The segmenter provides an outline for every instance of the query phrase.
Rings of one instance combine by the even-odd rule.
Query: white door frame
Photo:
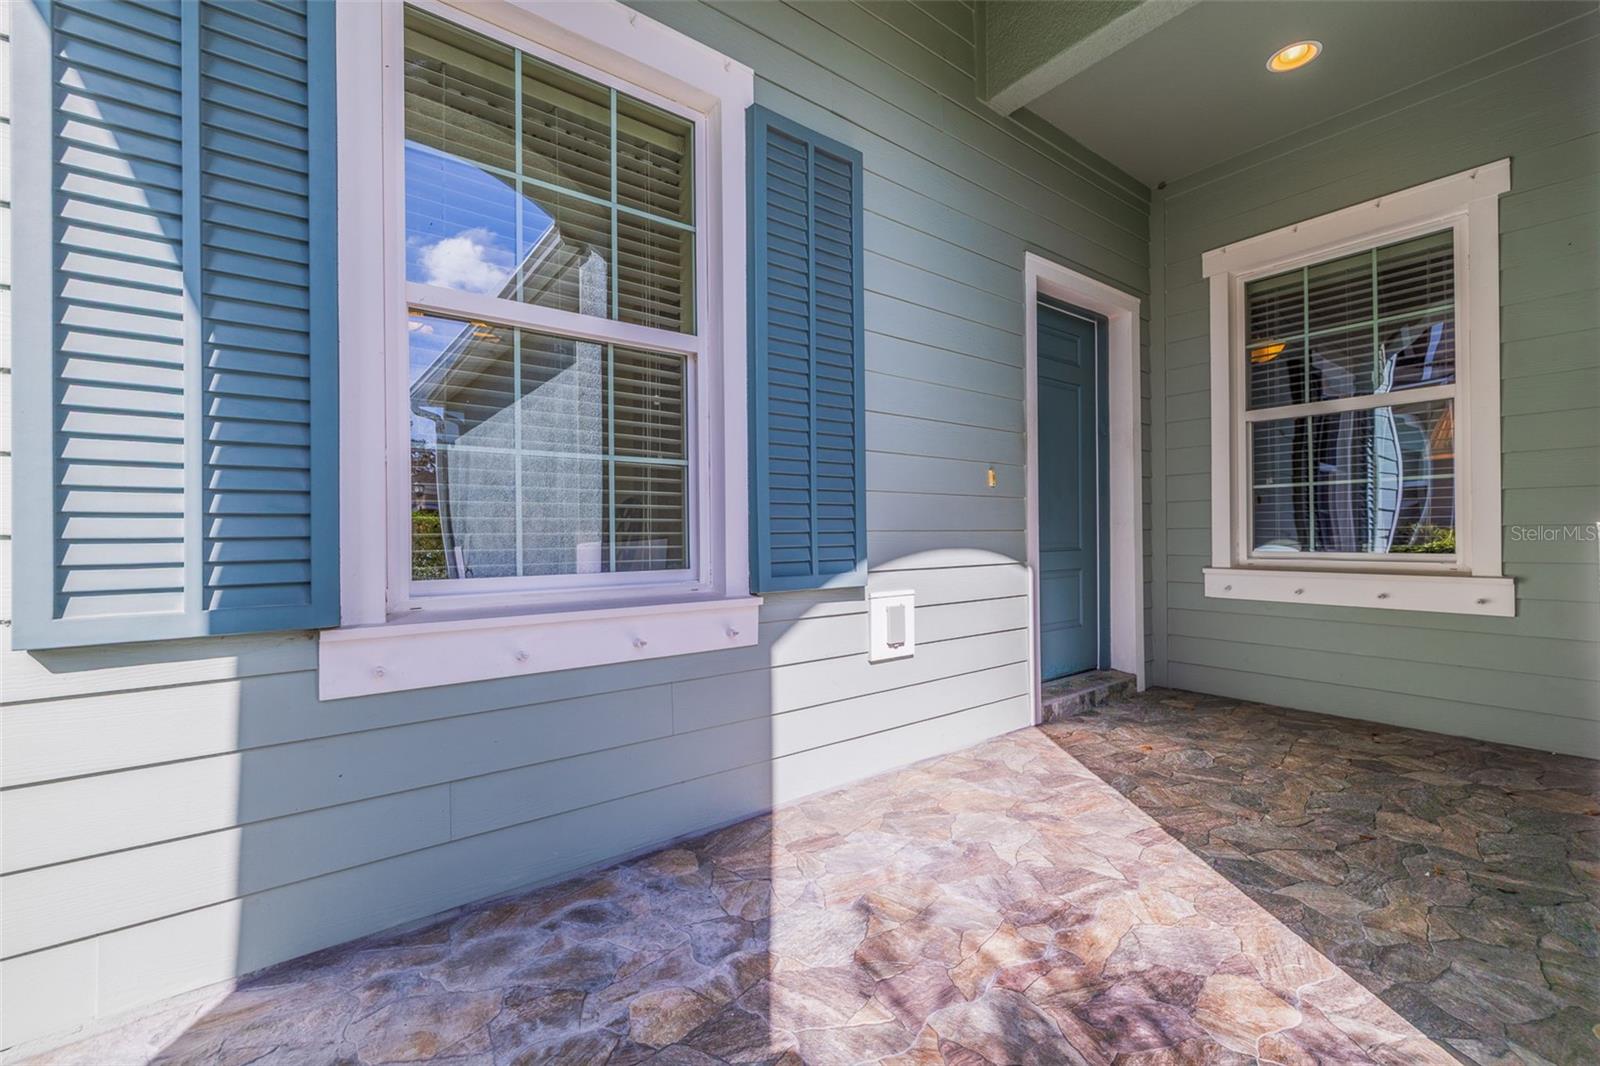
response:
[[[1108,458],[1110,667],[1136,676],[1139,690],[1145,688],[1142,480],[1142,406],[1139,363],[1140,299],[1031,252],[1025,254],[1025,428],[1027,565],[1030,573],[1030,649],[1035,723],[1042,720],[1041,646],[1040,642],[1038,400],[1037,305],[1042,295],[1106,317],[1108,325],[1107,386],[1109,454]]]

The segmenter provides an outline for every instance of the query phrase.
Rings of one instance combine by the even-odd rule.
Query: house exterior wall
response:
[[[1172,686],[1552,750],[1600,755],[1600,590],[1595,539],[1537,540],[1521,529],[1595,524],[1600,515],[1600,83],[1600,16],[1589,16],[1383,101],[1178,182],[1155,194],[1152,220],[1156,398],[1156,678]],[[1516,618],[1487,618],[1205,599],[1200,571],[1209,564],[1211,529],[1208,283],[1201,277],[1201,255],[1209,249],[1504,157],[1511,158],[1512,190],[1500,200],[1504,569],[1518,583]]]
[[[769,596],[755,648],[319,703],[316,634],[302,632],[0,655],[4,988],[2,1046],[34,1040],[346,939],[599,863],[817,791],[1025,725],[1031,720],[1023,498],[1023,252],[1032,250],[1138,295],[1149,286],[1149,194],[1136,182],[1036,122],[999,119],[973,97],[972,9],[965,4],[674,4],[642,9],[756,69],[758,101],[865,154],[868,457],[870,586],[916,591],[917,656],[871,667],[860,591]],[[0,373],[0,425],[9,411],[8,377]]]

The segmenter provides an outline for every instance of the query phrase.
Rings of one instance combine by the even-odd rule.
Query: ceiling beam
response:
[[[976,9],[978,96],[995,111],[1009,115],[1187,9],[1199,0],[1076,0],[1072,2],[1043,3],[1032,0],[983,0]]]

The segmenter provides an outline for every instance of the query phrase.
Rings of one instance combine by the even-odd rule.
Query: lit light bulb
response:
[[[1267,69],[1275,73],[1283,73],[1298,69],[1308,64],[1319,56],[1322,50],[1321,42],[1306,40],[1292,43],[1285,46],[1272,55],[1267,62]]]

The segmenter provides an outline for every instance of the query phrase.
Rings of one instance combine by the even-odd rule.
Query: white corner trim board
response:
[[[758,643],[760,597],[746,597],[621,606],[615,608],[382,624],[323,631],[319,644],[319,699],[328,700],[701,652],[723,648],[751,647]]]
[[[1508,617],[1515,616],[1514,579],[1448,575],[1227,568],[1203,568],[1206,597],[1347,607],[1356,607]]]
[[[1500,452],[1499,197],[1511,189],[1510,160],[1503,159],[1213,249],[1202,256],[1203,274],[1209,279],[1212,563],[1204,572],[1206,597],[1504,616],[1515,616],[1514,581],[1502,576]],[[1454,398],[1456,555],[1445,557],[1317,554],[1261,556],[1251,544],[1251,479],[1243,364],[1245,286],[1249,281],[1443,229],[1454,232],[1456,370],[1455,381],[1434,391]],[[1425,389],[1394,394],[1396,403],[1429,398]],[[1310,415],[1348,402],[1298,405]]]

